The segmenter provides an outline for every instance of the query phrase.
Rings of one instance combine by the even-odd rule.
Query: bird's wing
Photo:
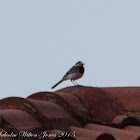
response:
[[[69,75],[69,74],[74,73],[79,71],[79,67],[75,66],[74,66],[64,75],[63,79]]]

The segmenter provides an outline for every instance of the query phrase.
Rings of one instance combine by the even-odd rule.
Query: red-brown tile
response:
[[[0,101],[0,124],[2,127],[0,131],[4,129],[5,131],[9,132],[11,131],[18,132],[18,130],[27,130],[36,133],[40,134],[46,130],[50,130],[50,134],[56,133],[58,137],[59,131],[72,132],[76,133],[75,139],[80,140],[136,140],[140,140],[140,121],[136,119],[136,114],[138,118],[139,116],[138,112],[140,109],[139,101],[140,99],[139,92],[140,94],[140,88],[100,88],[84,87],[78,86],[80,87],[70,87],[54,92],[44,92],[36,93],[31,95],[25,99],[16,97],[6,98]],[[127,109],[131,109],[127,113],[130,114],[133,110],[132,114],[135,117],[130,116],[126,116],[126,110],[122,105],[123,104]],[[11,139],[5,139],[3,140],[13,140]],[[87,124],[82,128],[85,123],[89,124]],[[121,127],[123,129],[117,129]],[[56,139],[62,139],[57,137]],[[67,140],[70,138],[64,138]],[[87,121],[92,122],[91,124]],[[130,103],[128,102],[130,98]],[[36,140],[32,138],[31,140]],[[27,138],[23,139],[27,140]]]
[[[125,116],[126,115],[122,115],[114,117],[111,123],[114,124],[118,124],[118,127],[121,128],[122,128],[127,125],[134,125],[138,126],[139,125],[140,127],[140,121],[133,117]]]
[[[90,110],[93,115],[93,116],[96,120],[103,121],[111,121],[111,119],[115,116],[122,114],[124,114],[125,107],[124,109],[115,98],[111,95],[105,92],[101,89],[100,88],[84,87],[78,86],[80,87],[75,86],[77,87],[70,87],[59,90],[59,92],[63,92],[68,93],[66,92],[73,94],[80,97],[84,105]],[[57,90],[56,92],[58,92]]]
[[[135,132],[131,131],[127,131],[123,129],[114,128],[100,125],[94,124],[87,124],[84,128],[95,131],[98,131],[104,133],[108,133],[114,136],[116,140],[134,140],[138,139],[138,138],[140,135],[140,133]]]
[[[107,88],[102,88],[103,90],[109,93],[117,98],[124,106],[125,107],[129,110],[133,110],[137,111],[138,109],[140,112],[140,102],[139,104],[140,100],[140,87],[111,87],[113,88],[109,87]]]
[[[45,116],[46,116],[47,119],[50,120],[52,128],[57,129],[66,130],[68,129],[70,125],[81,126],[69,113],[60,106],[59,105],[52,102],[37,100],[32,99],[28,99],[28,101],[29,101],[36,106],[37,109],[40,110],[41,113]]]
[[[125,126],[127,127],[123,128],[124,130],[136,132],[140,134],[140,126],[136,126],[128,125],[130,126]]]
[[[118,124],[123,123],[121,122],[128,118],[130,117],[124,115],[120,115],[115,117],[114,117],[112,121],[112,123],[114,123]]]
[[[33,94],[26,98],[29,99],[34,99],[44,101],[49,101],[55,103],[59,105],[63,108],[64,108],[64,110],[73,116],[80,124],[84,125],[90,120],[92,120],[92,115],[87,109],[78,96],[72,95],[74,94],[65,93],[59,92],[61,93],[56,92],[58,93],[46,92],[40,92]]]
[[[11,109],[7,110],[1,110],[0,112],[0,116],[1,116],[15,128],[18,130],[30,130],[34,128],[42,126],[33,116],[28,113],[24,111],[14,109]]]
[[[43,117],[39,110],[37,110],[35,106],[25,99],[17,97],[10,97],[8,98],[7,98],[0,100],[0,110],[11,109],[17,109],[22,110],[26,112],[27,112],[33,116],[43,125],[49,129],[51,128],[51,127],[49,123],[46,119],[46,118]]]
[[[86,107],[83,103],[81,99],[80,101],[80,98],[77,96],[76,96],[73,94],[66,92],[68,93],[64,92],[58,92],[60,91],[56,92],[56,94],[57,94],[66,100],[69,104],[75,106],[73,107],[77,107],[77,108],[85,113],[88,113],[89,112]]]
[[[71,126],[70,128],[71,132],[75,132],[76,136],[75,137],[76,140],[115,140],[115,138],[111,135],[107,133],[103,133],[99,131],[95,131],[82,128],[75,127]]]

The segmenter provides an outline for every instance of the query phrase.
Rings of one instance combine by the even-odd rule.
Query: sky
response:
[[[77,81],[77,83],[84,86],[101,87],[111,87],[134,86],[140,86],[140,77],[139,79],[140,66],[139,62],[140,58],[140,0],[119,0],[115,1],[111,0],[66,0],[11,0],[0,0],[0,99],[13,96],[24,97],[24,98],[34,93],[41,91],[52,91],[74,85],[69,81],[65,81],[53,90],[50,88],[61,79],[64,75],[76,62],[81,61],[85,63],[85,73],[83,77]]]

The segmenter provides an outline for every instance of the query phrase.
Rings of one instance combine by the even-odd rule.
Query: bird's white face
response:
[[[85,64],[80,61],[78,62],[77,62],[75,66],[83,66]]]

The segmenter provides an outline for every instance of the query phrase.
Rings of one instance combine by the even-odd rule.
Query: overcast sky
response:
[[[115,1],[111,0],[57,0],[0,0],[0,99],[11,96],[26,97],[36,92],[43,91],[52,91],[51,87],[58,82],[71,67],[79,60],[85,63],[85,73],[83,77],[77,81],[80,84],[86,86],[101,87],[140,86],[140,53],[140,0],[119,0]],[[65,81],[54,90],[73,85],[70,81]]]

